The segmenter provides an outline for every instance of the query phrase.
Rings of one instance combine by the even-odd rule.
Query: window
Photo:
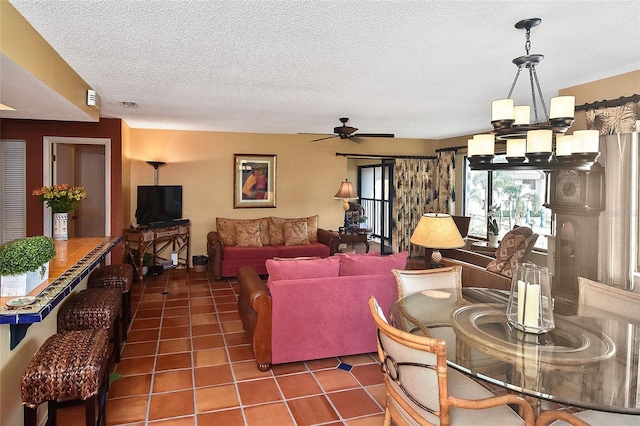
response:
[[[466,161],[465,179],[464,214],[471,217],[469,232],[470,237],[487,238],[487,218],[489,209],[492,208],[493,215],[498,221],[500,230],[499,238],[503,237],[513,227],[523,225],[531,227],[534,233],[541,235],[552,235],[551,211],[542,205],[545,201],[546,183],[546,177],[544,171],[534,170],[473,171],[469,167],[468,161]],[[547,250],[547,238],[538,238],[535,248]],[[496,156],[497,160],[505,156]]]

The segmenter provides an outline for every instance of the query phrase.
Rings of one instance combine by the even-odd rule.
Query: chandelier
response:
[[[588,167],[592,165],[599,156],[598,147],[599,135],[597,130],[579,130],[570,135],[565,134],[574,122],[575,100],[574,96],[559,96],[551,99],[549,111],[546,106],[535,68],[545,56],[538,54],[531,54],[530,30],[541,23],[541,18],[531,18],[518,21],[514,28],[526,30],[525,55],[512,60],[518,69],[507,98],[492,101],[492,120],[493,132],[486,134],[475,135],[468,142],[468,156],[471,168],[477,170],[520,168],[534,168],[539,169]],[[532,105],[515,106],[512,94],[522,70],[528,70]],[[506,143],[506,155],[507,163],[494,162],[496,141]],[[539,108],[542,108],[543,120],[539,118]],[[535,120],[531,124],[531,109]]]

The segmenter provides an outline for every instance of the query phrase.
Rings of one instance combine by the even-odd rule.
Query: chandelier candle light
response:
[[[531,18],[517,22],[514,28],[526,30],[525,55],[512,60],[518,69],[507,98],[493,101],[491,123],[494,129],[490,134],[476,135],[468,141],[468,157],[472,169],[485,170],[499,167],[504,168],[527,164],[537,168],[542,168],[554,162],[564,162],[564,166],[591,166],[599,156],[598,148],[599,136],[598,131],[575,131],[573,137],[564,135],[574,122],[575,100],[574,96],[559,96],[551,99],[549,111],[547,110],[536,71],[536,66],[545,57],[540,54],[530,54],[530,30],[541,23],[541,18]],[[512,94],[522,69],[528,70],[531,91],[532,105],[514,105]],[[509,165],[492,163],[495,153],[495,140],[506,141],[506,155]],[[539,120],[538,111],[540,105],[544,114],[544,121]],[[534,124],[530,122],[532,107],[535,119]],[[554,138],[556,153],[554,157]]]
[[[82,187],[72,187],[67,184],[59,184],[61,185],[45,186],[32,192],[32,195],[37,196],[41,202],[45,203],[53,211],[53,240],[68,240],[68,213],[73,210],[77,209],[79,202],[87,197],[86,190]]]

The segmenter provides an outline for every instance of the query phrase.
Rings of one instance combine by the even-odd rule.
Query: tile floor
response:
[[[267,372],[259,372],[237,312],[236,283],[228,280],[216,281],[206,273],[187,273],[183,270],[173,270],[156,277],[146,277],[143,287],[135,281],[132,290],[133,320],[127,341],[123,346],[121,362],[113,366],[107,404],[107,425],[275,425],[336,425],[365,426],[382,424],[385,391],[380,370],[372,354],[361,355],[279,365]],[[84,422],[84,406],[74,406],[58,411],[58,424],[73,426]]]

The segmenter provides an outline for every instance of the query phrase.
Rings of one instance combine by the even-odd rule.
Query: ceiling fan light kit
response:
[[[530,54],[530,29],[542,23],[540,18],[521,19],[514,28],[526,30],[525,55],[512,60],[518,69],[507,98],[492,101],[492,121],[493,131],[488,134],[476,135],[468,141],[468,154],[471,170],[491,170],[529,168],[534,169],[575,168],[589,169],[599,156],[598,145],[599,135],[597,131],[577,131],[572,135],[564,135],[574,122],[575,100],[574,96],[559,96],[551,99],[549,111],[546,106],[536,71],[536,66],[545,57],[540,54]],[[528,70],[530,84],[532,105],[519,106],[514,104],[512,94],[522,69]],[[506,151],[507,163],[494,163],[496,141],[506,143]],[[539,120],[538,107],[543,111],[544,121]],[[534,117],[533,125],[530,121],[532,108]],[[586,134],[578,132],[594,132]]]

